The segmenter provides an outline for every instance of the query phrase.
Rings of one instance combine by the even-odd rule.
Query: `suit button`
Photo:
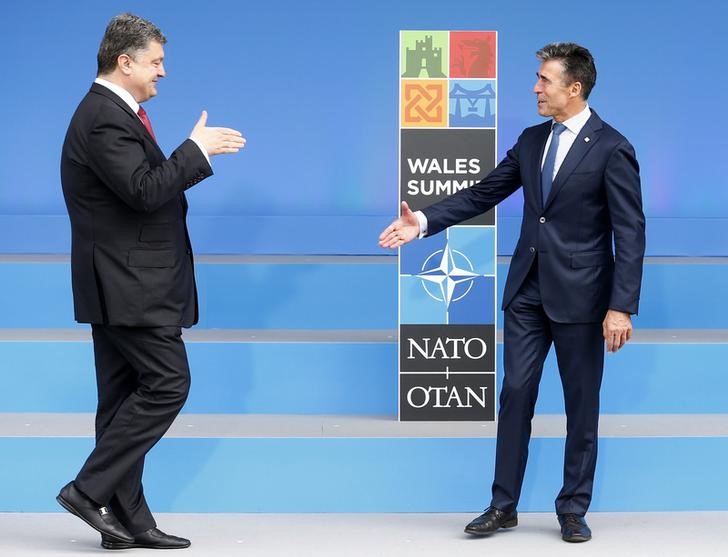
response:
[[[546,218],[542,216],[542,217],[539,218],[539,222],[542,224],[546,222]]]
[[[536,249],[535,251],[535,247],[530,247],[529,249],[530,253],[533,253],[531,254],[535,253]]]

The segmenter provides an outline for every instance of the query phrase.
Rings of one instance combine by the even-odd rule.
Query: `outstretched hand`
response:
[[[384,248],[390,248],[395,249],[411,241],[420,235],[420,229],[419,222],[415,214],[411,210],[406,202],[401,202],[401,216],[398,218],[383,231],[379,237],[379,245]]]
[[[246,141],[240,132],[234,129],[222,127],[207,127],[207,112],[203,110],[200,118],[194,127],[191,133],[191,137],[203,145],[209,155],[236,153],[245,145]]]

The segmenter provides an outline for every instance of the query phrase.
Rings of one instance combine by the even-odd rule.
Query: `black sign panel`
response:
[[[400,179],[400,198],[408,203],[413,210],[421,209],[449,196],[476,183],[486,176],[495,166],[495,129],[401,129]],[[495,209],[459,224],[495,225]]]
[[[400,330],[400,419],[405,420],[419,421],[428,420],[456,420],[493,421],[495,416],[495,325],[401,325]]]

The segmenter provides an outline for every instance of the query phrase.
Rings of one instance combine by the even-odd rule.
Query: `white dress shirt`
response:
[[[567,154],[581,130],[592,115],[588,103],[582,111],[561,123],[567,128],[561,133],[554,163],[554,173],[551,180],[554,179]],[[546,143],[541,164],[542,169],[553,136],[553,132],[551,132]]]

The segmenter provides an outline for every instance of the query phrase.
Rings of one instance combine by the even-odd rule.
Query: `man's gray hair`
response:
[[[141,52],[147,50],[151,41],[156,41],[163,45],[167,42],[166,38],[158,27],[151,22],[138,16],[128,13],[123,13],[112,18],[106,29],[100,45],[97,57],[98,70],[97,75],[104,75],[113,72],[116,67],[118,56],[126,54],[135,59]]]
[[[557,60],[561,62],[563,67],[564,85],[569,85],[577,81],[581,83],[582,87],[582,98],[586,100],[595,84],[597,75],[596,69],[592,55],[586,48],[574,43],[563,43],[556,42],[547,45],[537,51],[536,56],[542,62],[550,60]]]

